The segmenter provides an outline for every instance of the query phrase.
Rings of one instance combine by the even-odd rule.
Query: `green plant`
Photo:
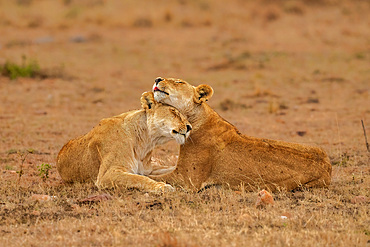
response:
[[[39,172],[39,176],[43,179],[44,183],[48,177],[49,179],[49,170],[52,168],[50,164],[46,164],[44,163],[42,164],[37,166]]]
[[[334,165],[339,165],[337,166],[347,167],[350,160],[350,156],[345,152],[346,153],[341,154],[339,158],[331,163]]]
[[[22,62],[20,65],[9,61],[6,61],[4,65],[0,65],[0,73],[5,76],[9,77],[11,79],[15,79],[19,77],[34,77],[39,73],[40,69],[38,62],[35,60],[29,60],[28,62],[26,56],[22,56]]]

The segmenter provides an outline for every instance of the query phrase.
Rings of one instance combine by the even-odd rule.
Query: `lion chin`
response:
[[[180,144],[184,144],[191,131],[192,127],[185,117],[176,109],[171,106],[165,105],[154,100],[154,96],[152,92],[147,92],[142,95],[141,100],[142,109],[134,111],[127,112],[120,115],[104,119],[88,133],[65,144],[58,154],[57,161],[57,169],[62,179],[66,182],[79,182],[92,181],[96,184],[98,188],[115,188],[124,189],[128,187],[132,187],[147,191],[157,192],[170,191],[175,191],[172,186],[163,182],[157,182],[147,176],[152,175],[163,175],[172,172],[175,168],[174,166],[170,167],[153,166],[151,162],[151,156],[153,148],[157,145],[162,144],[171,140],[175,140]]]
[[[154,178],[158,181],[163,181],[196,190],[212,185],[222,185],[239,190],[241,185],[247,190],[268,189],[273,192],[278,189],[291,190],[303,187],[326,187],[330,185],[332,168],[328,156],[321,148],[281,141],[264,139],[243,135],[231,124],[218,115],[206,102],[213,96],[213,89],[208,85],[200,85],[195,87],[180,79],[158,77],[153,86],[155,98],[159,101],[173,106],[186,116],[193,127],[190,140],[180,147],[180,152],[176,169],[173,173]]]

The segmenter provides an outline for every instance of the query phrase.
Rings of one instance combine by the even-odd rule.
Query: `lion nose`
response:
[[[160,82],[164,80],[163,78],[159,77],[158,76],[155,80],[156,85]]]
[[[192,130],[192,126],[188,124],[187,126],[186,124],[187,130],[186,132],[188,132]]]

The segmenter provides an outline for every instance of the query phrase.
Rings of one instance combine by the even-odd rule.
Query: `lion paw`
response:
[[[165,192],[174,192],[176,189],[170,185],[169,184],[165,184],[164,189]]]
[[[175,190],[175,188],[168,184],[162,182],[158,182],[156,186],[156,191],[159,192],[174,192]]]

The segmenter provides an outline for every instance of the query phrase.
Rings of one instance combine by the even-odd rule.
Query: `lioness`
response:
[[[65,144],[58,154],[57,161],[57,170],[64,181],[69,182],[93,180],[99,188],[107,188],[116,187],[121,188],[132,187],[155,192],[166,190],[173,191],[173,187],[162,182],[157,182],[146,176],[151,175],[156,175],[165,174],[173,171],[176,167],[172,167],[165,169],[153,169],[151,162],[151,155],[154,147],[174,139],[180,144],[184,144],[192,129],[191,125],[181,113],[171,106],[161,104],[155,101],[152,92],[147,92],[142,95],[141,100],[142,109],[128,112],[109,118],[104,119],[88,133]]]
[[[166,181],[170,183],[177,183],[181,186],[186,186],[198,190],[211,185],[226,185],[236,189],[241,185],[250,190],[261,188],[266,188],[272,191],[280,189],[292,190],[302,185],[309,187],[325,187],[330,184],[332,167],[325,152],[320,148],[274,140],[262,139],[243,135],[231,124],[218,115],[206,102],[213,94],[213,89],[207,85],[200,85],[195,87],[180,79],[164,78],[158,77],[153,87],[154,97],[157,101],[171,105],[175,107],[184,114],[192,125],[193,129],[188,142],[180,147],[180,153],[175,171],[167,175],[153,178],[159,181]]]

